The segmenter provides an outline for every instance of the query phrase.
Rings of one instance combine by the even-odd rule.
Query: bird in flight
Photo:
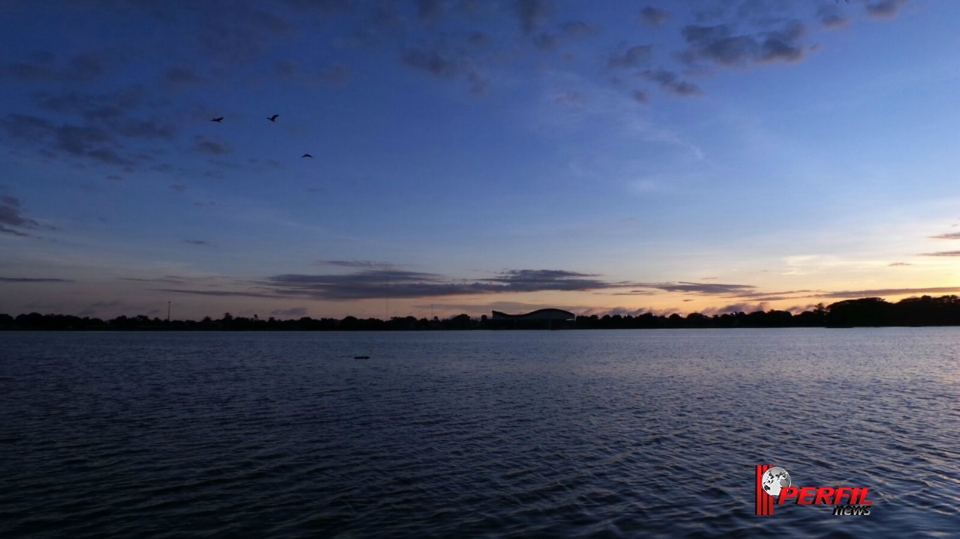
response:
[[[218,118],[214,118],[210,121],[219,123],[225,118],[221,117],[216,117]]]
[[[313,158],[313,156],[307,153],[303,155],[302,158]]]
[[[273,116],[266,118],[272,122],[275,122],[276,118],[278,118],[279,115],[278,114],[274,114]]]

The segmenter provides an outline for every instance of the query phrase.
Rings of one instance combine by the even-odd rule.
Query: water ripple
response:
[[[0,333],[0,537],[219,537],[333,538],[564,537],[579,538],[777,536],[793,537],[954,537],[960,535],[960,362],[960,335],[951,329],[888,329],[844,330],[751,330],[294,334],[188,334]],[[768,462],[788,468],[796,484],[869,486],[874,506],[869,517],[834,517],[829,507],[777,506],[774,517],[753,516],[753,465]],[[372,358],[361,363],[351,358],[360,351]]]

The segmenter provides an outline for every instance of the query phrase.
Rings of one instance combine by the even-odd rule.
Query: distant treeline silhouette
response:
[[[960,297],[952,295],[936,298],[928,296],[904,299],[894,304],[877,297],[841,301],[827,306],[819,304],[812,310],[795,314],[778,310],[728,313],[709,316],[695,312],[685,316],[674,314],[667,316],[650,314],[632,315],[577,316],[575,320],[562,322],[491,320],[485,315],[475,318],[462,314],[443,320],[436,318],[394,317],[388,320],[372,318],[364,319],[348,316],[342,319],[304,317],[297,319],[254,318],[235,317],[226,312],[220,320],[206,317],[201,320],[167,320],[140,315],[133,317],[121,316],[108,320],[70,315],[29,313],[15,316],[0,313],[0,330],[77,330],[274,331],[398,331],[423,330],[514,329],[620,329],[830,327],[931,326],[960,326]]]

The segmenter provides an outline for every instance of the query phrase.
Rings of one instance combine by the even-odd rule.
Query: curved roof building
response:
[[[574,320],[576,315],[570,312],[564,310],[551,308],[537,310],[529,313],[516,315],[508,314],[497,311],[492,311],[492,320]]]

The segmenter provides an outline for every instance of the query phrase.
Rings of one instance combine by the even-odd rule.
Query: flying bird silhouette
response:
[[[279,115],[278,114],[274,114],[273,116],[266,118],[272,122],[275,122],[276,118],[278,118]]]
[[[313,158],[313,156],[307,153],[303,155],[302,158]]]
[[[210,121],[219,123],[225,118],[221,117],[216,117],[218,118],[214,118]]]

